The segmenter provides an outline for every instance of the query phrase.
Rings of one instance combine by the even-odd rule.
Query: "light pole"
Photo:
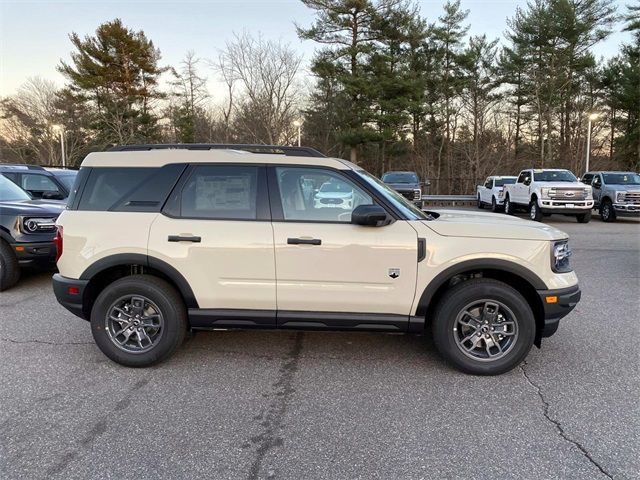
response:
[[[297,127],[297,144],[299,148],[301,145],[301,128],[302,122],[299,120],[295,120],[293,123],[294,126]]]
[[[52,128],[54,132],[59,134],[60,139],[61,151],[61,159],[62,167],[65,168],[66,166],[66,157],[64,141],[64,127],[61,125],[57,124],[52,126]]]
[[[591,145],[591,139],[592,121],[594,121],[600,116],[596,113],[591,113],[588,117],[588,130],[587,137],[586,152],[585,173],[589,171],[590,153]]]

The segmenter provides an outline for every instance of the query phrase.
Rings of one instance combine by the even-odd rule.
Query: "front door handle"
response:
[[[168,237],[168,241],[171,242],[187,242],[200,243],[201,241],[201,237],[199,236],[189,236],[173,235],[169,235]]]
[[[288,238],[287,240],[287,244],[294,245],[321,245],[321,239],[317,239],[297,238]]]

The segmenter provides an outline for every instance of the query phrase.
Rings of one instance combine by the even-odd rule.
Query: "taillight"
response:
[[[56,235],[55,233],[54,240],[54,244],[56,248],[56,256],[55,258],[56,262],[58,261],[61,256],[63,252],[63,227],[61,226],[57,226]]]

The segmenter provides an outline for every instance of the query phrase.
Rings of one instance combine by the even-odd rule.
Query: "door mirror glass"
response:
[[[369,226],[382,226],[387,224],[388,218],[386,211],[381,206],[371,204],[373,205],[359,205],[352,211],[351,218],[351,223],[358,225]]]
[[[531,179],[530,177],[526,177],[524,180],[524,185],[529,186],[531,183]]]

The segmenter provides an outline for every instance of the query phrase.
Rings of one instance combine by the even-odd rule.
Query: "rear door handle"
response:
[[[291,245],[321,245],[321,239],[316,239],[296,238],[287,238],[287,243]]]
[[[169,235],[168,237],[168,241],[171,242],[187,242],[200,243],[201,241],[201,237],[199,236],[189,236],[173,235]]]

